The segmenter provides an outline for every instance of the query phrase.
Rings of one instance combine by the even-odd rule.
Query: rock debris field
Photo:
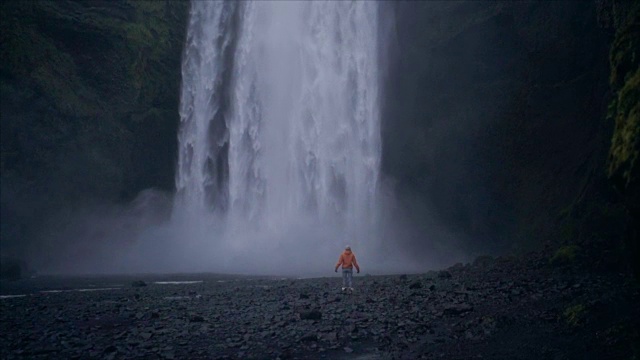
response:
[[[300,279],[211,275],[69,278],[40,278],[1,283],[0,314],[0,359],[83,359],[88,358],[111,359],[130,358],[153,359],[534,359],[631,359],[638,355],[639,299],[638,284],[619,274],[590,274],[584,271],[551,268],[542,256],[531,254],[525,257],[479,258],[473,263],[422,274],[355,277],[354,294],[341,294],[339,277]]]

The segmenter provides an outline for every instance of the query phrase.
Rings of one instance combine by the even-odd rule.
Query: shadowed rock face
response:
[[[608,173],[609,179],[614,186],[636,225],[640,221],[640,58],[637,53],[640,48],[640,5],[636,2],[614,1],[604,1],[601,10],[601,19],[605,25],[615,28],[615,33],[610,52],[610,62],[611,74],[610,81],[613,92],[613,97],[609,105],[608,120],[615,124],[608,161]],[[631,254],[639,254],[640,229],[636,226],[629,230],[625,244]],[[640,274],[640,262],[636,256],[630,261],[634,264],[636,274]]]
[[[414,212],[416,223],[434,214],[450,228],[459,230],[472,239],[469,248],[491,247],[504,250],[528,248],[548,241],[561,242],[605,241],[616,245],[627,230],[628,218],[606,179],[607,158],[614,124],[605,117],[610,96],[608,59],[613,30],[602,24],[602,4],[594,2],[508,3],[427,2],[395,4],[396,26],[392,43],[383,126],[384,139],[383,170],[396,180],[396,190],[406,204],[415,204],[415,194],[432,209]],[[638,187],[629,185],[629,194]]]

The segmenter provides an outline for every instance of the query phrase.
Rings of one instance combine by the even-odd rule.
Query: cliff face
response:
[[[607,165],[607,173],[610,180],[630,215],[636,225],[628,229],[624,249],[631,257],[636,273],[640,275],[640,231],[637,224],[640,223],[640,6],[639,2],[617,1],[606,1],[601,4],[600,11],[600,18],[604,26],[609,26],[615,28],[615,33],[610,52],[610,82],[613,94],[609,107],[608,120],[615,124]]]
[[[173,188],[173,170],[176,154],[181,53],[186,29],[188,2],[174,1],[49,1],[27,2],[10,1],[2,3],[0,14],[0,62],[2,157],[2,245],[17,244],[29,238],[34,226],[51,212],[78,202],[127,200],[143,189],[153,187],[169,190]]]
[[[426,216],[438,216],[438,220],[467,239],[465,246],[471,250],[492,248],[498,251],[526,249],[548,244],[576,243],[617,248],[629,227],[629,218],[607,180],[607,158],[613,133],[613,146],[609,162],[609,174],[626,174],[637,153],[637,142],[631,142],[637,106],[637,78],[616,74],[611,78],[623,77],[613,104],[617,115],[615,134],[612,122],[605,119],[610,98],[608,62],[611,44],[612,69],[617,69],[616,60],[627,65],[629,56],[637,60],[637,53],[618,55],[617,48],[632,49],[638,37],[629,30],[619,30],[614,40],[612,30],[603,25],[599,17],[602,5],[595,2],[446,2],[402,2],[394,5],[396,27],[392,37],[390,70],[386,86],[388,96],[384,113],[384,169],[395,181],[397,191],[407,204],[415,203],[415,195],[435,211],[415,211],[414,222],[424,224]],[[630,194],[639,188],[626,177],[624,190]]]

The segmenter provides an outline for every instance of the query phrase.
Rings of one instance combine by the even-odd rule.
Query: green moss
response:
[[[586,306],[582,304],[579,304],[568,307],[563,313],[563,316],[565,320],[569,325],[574,327],[583,324],[586,314]]]
[[[615,129],[613,136],[609,159],[609,176],[617,179],[617,185],[623,189],[629,187],[631,183],[638,181],[634,176],[634,168],[636,172],[639,165],[638,161],[640,157],[640,67],[631,78],[627,81],[618,94],[618,98],[616,102]]]
[[[637,202],[637,189],[640,164],[638,160],[640,156],[640,25],[639,21],[640,13],[640,4],[631,2],[622,4],[616,19],[616,33],[611,46],[610,59],[611,74],[610,79],[613,90],[617,92],[609,107],[608,116],[615,122],[608,162],[608,174],[614,185],[624,196],[628,197],[627,203],[632,204]]]
[[[575,261],[580,250],[580,247],[576,245],[567,245],[559,248],[550,259],[550,263],[554,265],[560,265],[571,264]]]

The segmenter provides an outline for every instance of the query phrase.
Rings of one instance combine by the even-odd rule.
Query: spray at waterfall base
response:
[[[102,239],[89,241],[91,248],[69,257],[70,268],[86,272],[212,272],[293,275],[321,275],[330,272],[345,244],[351,244],[366,273],[410,272],[433,268],[448,260],[422,255],[418,260],[410,247],[405,249],[403,238],[428,238],[426,233],[414,233],[397,220],[404,218],[381,186],[380,79],[378,19],[381,15],[377,2],[220,2],[196,1],[192,3],[183,59],[178,160],[176,171],[176,193],[170,219],[147,226],[120,214],[96,220],[106,224],[133,223],[134,231],[112,231],[107,228]],[[429,235],[441,236],[431,226]]]

